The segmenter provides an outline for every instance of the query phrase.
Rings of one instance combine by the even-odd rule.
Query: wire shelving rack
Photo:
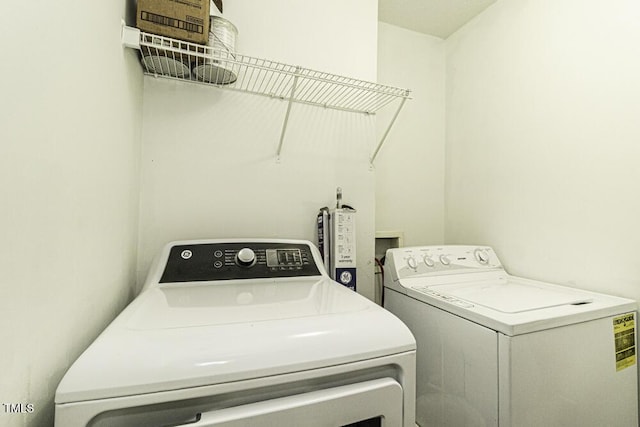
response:
[[[280,99],[288,102],[277,152],[278,159],[282,148],[292,104],[299,103],[356,113],[373,114],[395,101],[398,105],[394,115],[370,158],[372,164],[410,94],[409,90],[379,84],[333,74],[240,54],[223,48],[200,45],[158,35],[143,32],[136,28],[123,25],[122,34],[122,42],[124,46],[139,50],[144,73],[148,75],[209,85],[224,89],[240,91]]]

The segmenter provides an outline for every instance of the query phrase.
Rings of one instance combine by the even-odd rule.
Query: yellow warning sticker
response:
[[[616,363],[616,371],[620,371],[631,366],[635,365],[636,361],[635,317],[635,313],[628,313],[624,315],[613,318],[613,325],[615,341]]]

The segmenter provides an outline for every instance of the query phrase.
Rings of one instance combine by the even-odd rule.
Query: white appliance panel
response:
[[[414,412],[414,389],[406,386],[407,379],[415,379],[415,353],[409,352],[404,354],[394,355],[347,364],[331,366],[309,371],[302,371],[284,375],[261,377],[243,381],[235,381],[208,386],[188,388],[105,399],[79,401],[56,405],[55,423],[62,426],[121,427],[136,427],[183,423],[195,419],[198,414],[209,413],[213,411],[248,405],[257,402],[295,396],[314,390],[333,390],[342,386],[367,382],[381,378],[391,379],[403,385],[403,414]],[[413,423],[405,422],[403,426],[413,427]]]
[[[70,368],[56,390],[55,425],[68,427],[187,425],[194,427],[219,426],[315,425],[325,419],[337,426],[391,426],[413,427],[415,416],[415,341],[408,328],[389,312],[330,279],[324,270],[318,250],[309,242],[296,240],[235,239],[173,242],[167,245],[153,264],[142,292],[109,326]]]
[[[498,347],[497,335],[495,331],[471,322],[388,289],[385,295],[385,307],[398,316],[413,332],[417,342],[416,413],[416,422],[422,427],[453,426],[488,426],[497,425],[498,415],[498,365],[496,364]]]
[[[491,247],[444,246],[391,249],[386,252],[384,306],[407,323],[417,340],[417,420],[421,426],[477,426],[526,427],[550,426],[565,427],[638,426],[637,305],[633,300],[511,276],[504,271]],[[425,396],[435,389],[443,396],[435,405],[425,405]],[[478,378],[466,373],[472,366],[474,371],[487,372],[492,378]],[[481,414],[497,414],[497,417],[470,417],[470,405]],[[476,359],[468,355],[475,352],[481,356]]]
[[[491,281],[484,283],[473,282],[458,286],[450,285],[432,286],[431,289],[475,305],[480,305],[504,313],[518,313],[560,306],[589,303],[593,301],[591,297],[579,292],[565,288],[552,288],[523,283],[513,280],[495,282]]]
[[[500,426],[526,427],[607,426],[638,426],[638,418],[637,395],[637,364],[617,372],[613,324],[614,317],[610,317],[559,328],[511,337],[500,334],[499,342],[500,390]]]
[[[244,405],[203,414],[198,422],[175,427],[258,427],[291,426],[320,427],[346,425],[378,417],[382,418],[381,427],[402,426],[402,387],[393,379],[385,378],[323,390],[318,390],[298,395]]]
[[[390,249],[387,253],[385,268],[385,287],[392,289],[508,335],[512,336],[581,322],[637,309],[637,303],[633,300],[512,276],[504,270],[492,249],[487,247],[453,246]],[[426,266],[423,253],[428,253],[433,266]],[[446,254],[447,264],[440,262],[437,253]],[[486,254],[486,261],[479,261],[478,253]],[[409,264],[414,265],[414,261],[419,263],[416,268],[409,268]]]
[[[289,319],[313,316],[362,311],[370,306],[356,294],[335,286],[327,279],[314,277],[309,279],[270,280],[266,279],[219,284],[214,287],[200,284],[172,286],[150,289],[136,308],[128,317],[126,327],[136,330],[164,329],[227,324]]]

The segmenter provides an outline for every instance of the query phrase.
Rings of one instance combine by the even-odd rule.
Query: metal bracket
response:
[[[386,139],[391,129],[397,118],[405,103],[408,98],[404,96],[401,100],[400,104],[386,130],[377,146],[370,159],[371,166],[372,165],[378,153]]]
[[[292,105],[295,97],[295,93],[297,86],[300,73],[300,68],[301,67],[297,66],[295,72],[287,107],[280,138],[279,143],[277,150],[277,158],[278,162],[279,162],[285,134]]]
[[[122,24],[121,35],[122,44],[126,47],[134,49],[140,49],[140,30],[136,28],[126,26],[125,22],[123,21],[120,23]]]

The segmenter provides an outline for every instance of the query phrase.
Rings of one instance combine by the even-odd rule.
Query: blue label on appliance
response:
[[[355,291],[356,289],[356,268],[336,268],[336,281],[349,288]]]

